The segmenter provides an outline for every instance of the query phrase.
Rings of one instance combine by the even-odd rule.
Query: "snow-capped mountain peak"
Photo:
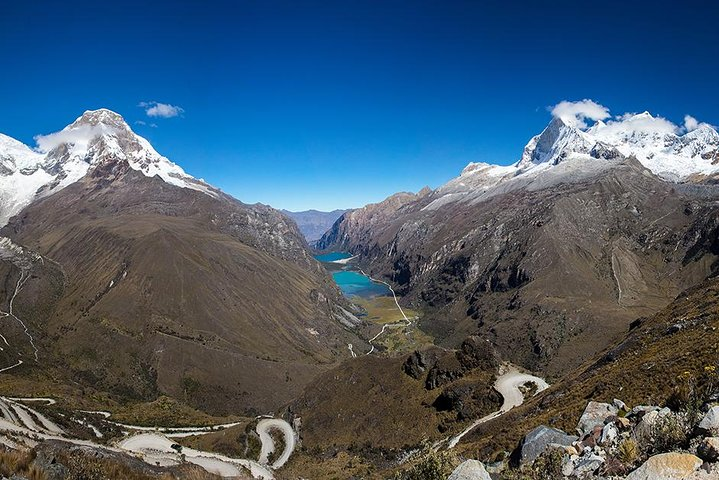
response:
[[[595,143],[586,134],[578,128],[567,124],[560,117],[555,117],[541,133],[531,139],[525,148],[521,159],[516,166],[520,169],[524,170],[543,163],[557,164],[565,158],[568,152],[587,154]]]
[[[690,131],[663,118],[645,111],[597,121],[592,127],[584,129],[581,122],[572,123],[555,116],[541,133],[531,138],[525,147],[521,159],[513,165],[502,166],[485,163],[469,163],[459,176],[440,187],[433,194],[434,200],[424,208],[430,210],[455,201],[477,201],[481,198],[486,198],[498,190],[507,191],[518,188],[536,188],[564,181],[586,180],[613,166],[616,162],[628,157],[634,157],[646,168],[668,181],[686,181],[719,174],[719,133],[709,124],[699,123]]]
[[[208,185],[186,174],[182,168],[157,152],[146,139],[136,134],[119,114],[107,109],[101,109],[86,112],[76,120],[59,132],[36,138],[40,150],[47,152],[44,165],[45,169],[57,173],[60,186],[66,186],[82,178],[90,168],[109,162],[125,161],[133,169],[141,172],[148,177],[158,176],[168,183],[185,188],[195,189],[214,196],[216,192]]]
[[[101,108],[96,110],[90,110],[86,111],[72,123],[69,127],[76,127],[82,125],[91,125],[89,126],[103,125],[120,129],[129,129],[128,125],[120,114],[108,109]]]
[[[668,180],[681,181],[695,175],[709,175],[719,172],[718,155],[719,135],[715,129],[706,123],[699,124],[694,130],[682,134],[682,128],[661,117],[656,117],[647,111],[636,114],[626,114],[607,121],[599,121],[590,128],[584,130],[568,125],[559,118],[554,118],[541,134],[531,139],[525,148],[522,158],[515,166],[523,171],[543,163],[556,164],[568,158],[589,156],[599,159],[613,159],[620,154],[627,157],[633,156],[654,173]]]
[[[119,114],[107,109],[99,109],[85,112],[72,123],[58,132],[35,137],[38,146],[35,151],[10,137],[0,134],[0,224],[5,224],[9,218],[37,198],[51,194],[85,177],[92,169],[114,162],[125,162],[130,168],[150,177],[157,176],[166,182],[179,187],[197,190],[212,196],[217,196],[218,192],[209,185],[186,174],[182,168],[157,152],[146,139],[136,134]]]

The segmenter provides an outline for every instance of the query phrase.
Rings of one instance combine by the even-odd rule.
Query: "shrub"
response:
[[[394,480],[445,480],[451,473],[453,469],[453,461],[449,454],[441,452],[430,452],[422,457],[420,460],[409,469],[395,474]]]
[[[689,430],[683,419],[677,415],[669,414],[670,415],[660,416],[651,427],[652,449],[653,453],[664,453],[687,447]]]
[[[503,480],[540,480],[559,479],[563,478],[562,471],[562,467],[564,456],[563,450],[555,449],[550,449],[541,455],[530,465],[525,465],[518,469],[505,470],[500,478]]]
[[[633,464],[639,458],[640,454],[639,447],[636,441],[632,438],[626,438],[621,441],[618,447],[617,452],[617,456],[620,461],[624,464],[629,466]]]

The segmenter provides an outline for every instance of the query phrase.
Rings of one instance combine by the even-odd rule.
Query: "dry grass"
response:
[[[241,419],[235,416],[221,417],[215,417],[190,407],[172,398],[165,396],[161,396],[157,400],[150,402],[133,404],[120,408],[113,412],[113,420],[134,425],[151,426],[159,425],[167,427],[198,426],[203,426],[230,423]]]
[[[9,477],[15,474],[19,474],[25,477],[29,480],[46,480],[47,476],[42,470],[31,464],[35,457],[34,452],[29,450],[23,450],[19,451],[0,451],[0,474],[4,477]]]

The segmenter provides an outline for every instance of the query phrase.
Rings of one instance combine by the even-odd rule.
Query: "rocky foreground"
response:
[[[575,432],[570,434],[554,428],[539,426],[527,434],[515,451],[495,463],[487,464],[471,459],[466,460],[453,470],[447,480],[483,480],[595,479],[617,479],[634,480],[719,479],[719,398],[715,395],[710,400],[697,408],[691,404],[676,408],[639,405],[631,408],[616,398],[612,404],[589,401],[579,420]]]

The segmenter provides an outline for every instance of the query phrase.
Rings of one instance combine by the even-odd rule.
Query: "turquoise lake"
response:
[[[334,280],[345,296],[349,297],[354,296],[369,298],[377,296],[388,295],[391,293],[389,289],[386,285],[373,282],[365,275],[356,270],[351,264],[343,266],[341,270],[333,270],[340,265],[328,263]],[[351,257],[351,254],[344,252],[335,252],[316,256],[314,257],[321,262],[326,263]]]
[[[352,255],[346,252],[333,252],[331,253],[314,256],[316,257],[314,258],[321,262],[331,262],[348,258],[352,258]]]
[[[360,296],[365,298],[391,294],[387,286],[373,282],[366,276],[356,271],[348,270],[344,270],[332,273],[333,278],[342,291],[347,296]]]

